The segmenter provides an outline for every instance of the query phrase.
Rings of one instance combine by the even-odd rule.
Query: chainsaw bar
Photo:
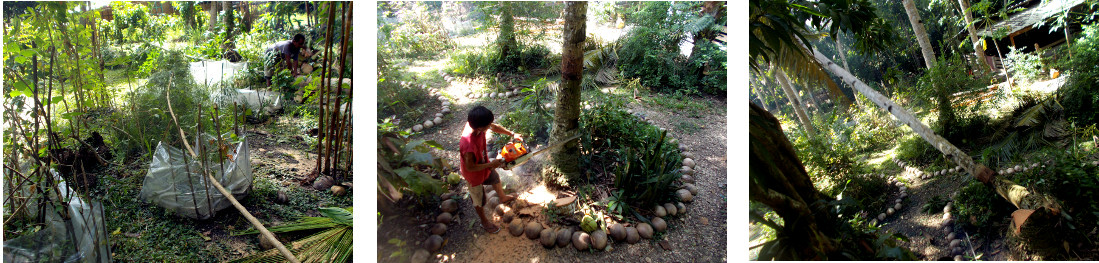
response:
[[[540,149],[536,151],[525,154],[517,158],[513,161],[507,162],[500,168],[506,170],[510,170],[514,167],[521,165],[530,160],[533,156],[541,154],[551,149],[559,147],[580,137],[581,135],[577,134],[560,142]]]

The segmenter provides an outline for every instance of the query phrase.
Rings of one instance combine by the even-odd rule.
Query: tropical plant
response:
[[[673,183],[680,177],[679,168],[680,161],[670,148],[675,146],[666,146],[665,137],[668,131],[661,131],[657,140],[646,142],[652,146],[639,149],[627,148],[623,155],[624,163],[615,170],[614,188],[623,191],[622,201],[641,207],[647,207],[669,199],[673,191]]]
[[[268,228],[271,233],[288,233],[308,230],[321,231],[292,242],[286,247],[302,262],[350,262],[352,258],[353,244],[353,208],[325,207],[318,209],[323,217],[303,217],[294,223]],[[271,249],[250,256],[232,261],[233,262],[283,262],[287,259],[275,249]],[[234,234],[234,236],[256,234],[259,230],[252,230]]]
[[[392,202],[402,199],[403,192],[407,191],[417,196],[427,196],[441,193],[445,187],[444,181],[433,177],[437,174],[441,175],[444,171],[442,165],[430,152],[430,148],[443,149],[441,145],[434,141],[408,139],[411,133],[406,130],[397,131],[395,126],[387,118],[378,128],[378,184],[378,193]]]
[[[1074,118],[1081,124],[1090,124],[1099,123],[1099,116],[1093,113],[1099,110],[1099,86],[1095,85],[1099,80],[1099,59],[1099,52],[1094,52],[1099,49],[1099,23],[1084,26],[1083,31],[1072,47],[1074,55],[1069,63],[1069,70],[1071,74],[1065,86],[1058,90],[1059,96],[1063,96],[1063,104],[1069,117]]]

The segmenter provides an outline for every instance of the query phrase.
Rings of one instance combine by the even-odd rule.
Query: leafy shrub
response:
[[[637,25],[621,41],[621,49],[619,49],[619,68],[624,78],[640,78],[643,85],[653,87],[662,92],[668,92],[680,89],[685,89],[714,94],[722,94],[726,89],[726,52],[711,43],[704,43],[699,46],[700,52],[689,59],[680,54],[679,43],[690,34],[704,27],[690,24],[693,21],[686,16],[695,12],[686,11],[694,3],[647,2],[642,5],[642,10],[633,15],[631,20],[636,21]],[[710,25],[714,22],[710,19]]]
[[[622,156],[624,160],[623,164],[615,170],[615,188],[622,192],[620,200],[642,207],[649,207],[670,199],[674,190],[672,185],[676,179],[680,178],[678,153],[674,146],[664,141],[667,131],[661,131],[656,139],[645,143],[653,145],[651,147],[645,146],[641,148],[627,148]]]
[[[1032,52],[1024,52],[1028,47],[1017,49],[1013,46],[1009,46],[1010,52],[1005,56],[1004,63],[1009,70],[1013,71],[1015,77],[1027,80],[1036,80],[1043,76],[1042,70],[1043,66],[1039,54]]]
[[[153,70],[145,87],[137,90],[130,98],[126,98],[129,110],[116,114],[118,129],[113,130],[118,146],[117,150],[122,153],[115,156],[127,157],[137,153],[150,154],[159,142],[163,141],[175,147],[182,147],[178,134],[178,129],[167,107],[166,92],[171,92],[171,106],[182,128],[189,133],[197,129],[198,110],[210,106],[208,92],[193,81],[189,69],[189,63],[180,53],[169,51],[162,55],[158,63],[160,66]],[[209,110],[205,110],[202,118],[207,119],[212,115]]]
[[[993,233],[1001,230],[1004,225],[1008,223],[1007,218],[1014,209],[1014,206],[1006,201],[991,188],[976,180],[970,180],[969,184],[962,188],[959,193],[955,198],[955,202],[953,208],[956,212],[956,221],[959,226],[977,230],[982,233]]]
[[[424,112],[421,104],[428,102],[428,90],[414,83],[408,83],[400,78],[400,75],[391,75],[397,73],[388,73],[379,78],[378,87],[379,98],[384,96],[386,99],[377,99],[378,117],[383,118],[396,115],[399,119],[412,121],[399,123],[400,127],[407,128],[412,127]]]
[[[403,12],[395,15],[400,18],[400,23],[388,23],[385,17],[392,14],[379,16],[379,52],[389,54],[396,57],[416,57],[436,54],[454,47],[455,45],[440,21],[441,16],[429,11],[428,3],[416,2],[407,3],[396,3],[396,5],[402,5],[406,7],[399,9]]]
[[[1069,116],[1084,124],[1099,123],[1099,115],[1094,114],[1099,110],[1099,85],[1094,85],[1099,82],[1099,52],[1095,52],[1099,47],[1099,23],[1084,26],[1084,31],[1079,38],[1072,44],[1073,56],[1069,64],[1070,77],[1067,83],[1057,92],[1064,98],[1062,102]]]
[[[610,173],[619,167],[629,158],[635,158],[625,154],[627,149],[634,149],[638,151],[642,149],[651,149],[662,137],[660,130],[656,127],[648,124],[640,117],[629,114],[623,110],[625,103],[621,98],[610,96],[593,97],[591,110],[582,111],[580,118],[581,140],[581,169],[597,173],[601,172]],[[681,165],[681,159],[676,144],[665,143],[666,147],[660,149],[667,158],[667,165],[678,169]],[[576,182],[586,178],[569,178],[569,183]]]
[[[388,198],[402,195],[393,191],[408,192],[420,197],[431,196],[441,193],[445,188],[444,181],[434,178],[435,173],[441,175],[444,170],[441,163],[435,162],[435,158],[430,152],[431,148],[444,149],[437,142],[422,140],[410,140],[408,131],[399,131],[395,125],[388,118],[378,125],[378,171],[379,195]]]

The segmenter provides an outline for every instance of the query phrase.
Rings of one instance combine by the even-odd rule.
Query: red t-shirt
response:
[[[479,171],[472,171],[472,167],[466,167],[464,158],[466,153],[472,153],[475,157],[474,163],[479,164],[483,164],[488,162],[486,150],[486,132],[474,135],[474,131],[467,122],[461,136],[459,144],[461,162],[460,171],[465,180],[469,182],[471,186],[476,186],[480,185],[487,179],[491,172],[491,169],[486,169]]]

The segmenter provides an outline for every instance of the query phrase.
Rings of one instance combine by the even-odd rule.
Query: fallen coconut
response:
[[[442,118],[438,116],[434,118],[433,122],[436,123],[442,123]]]
[[[951,205],[948,205],[944,206],[943,212],[946,213],[950,213],[952,209],[952,206]]]
[[[335,184],[334,179],[330,176],[324,176],[318,178],[313,182],[313,186],[315,190],[322,191],[328,189]]]
[[[904,192],[908,189],[908,188],[904,186],[900,186],[899,189],[899,191]]]
[[[274,242],[262,235],[258,235],[259,241],[259,243],[261,248],[265,250],[271,249],[275,247]]]
[[[458,202],[452,199],[448,199],[448,200],[442,202],[441,206],[441,210],[445,212],[452,213],[456,211],[458,207]]]
[[[680,181],[686,183],[694,183],[695,181],[693,177],[689,175],[681,175]]]
[[[513,220],[508,226],[508,230],[510,234],[517,237],[523,235],[523,226],[521,220]]]
[[[654,210],[654,214],[658,217],[662,217],[667,215],[666,210],[660,205],[655,205],[653,209]]]
[[[653,230],[657,232],[664,232],[667,228],[667,223],[662,218],[658,217],[653,217],[655,218],[651,219],[652,225]]]
[[[608,238],[606,233],[602,230],[595,230],[590,236],[591,244],[593,249],[598,250],[604,250],[608,243]]]
[[[676,203],[677,211],[680,215],[685,215],[687,212],[687,208],[684,203],[678,202]]]
[[[333,185],[332,187],[331,185],[330,191],[336,196],[344,196],[346,193],[346,188],[342,186],[337,185]]]
[[[652,239],[654,233],[651,225],[647,223],[640,223],[637,227],[638,234],[643,238],[648,239]]]
[[[683,152],[681,155],[685,158],[694,160],[694,154],[691,152]],[[681,146],[682,149],[686,149],[686,146]]]
[[[679,189],[676,193],[677,197],[682,201],[686,202],[690,202],[693,200],[693,196],[688,189]]]
[[[900,193],[899,197],[902,198],[902,199],[907,197],[909,195],[906,193]]]
[[[951,213],[944,213],[942,217],[944,219],[942,220],[947,220],[951,219]]]
[[[447,212],[443,212],[437,216],[436,221],[437,223],[448,224],[452,221],[453,218],[451,214]]]
[[[691,168],[694,169],[696,165],[694,160],[690,158],[687,158],[683,160],[683,165]]]
[[[891,208],[888,208],[886,214],[891,215],[893,215],[895,213],[895,209]]]
[[[882,213],[878,215],[877,219],[880,221],[884,221],[887,216],[885,213]]]
[[[628,227],[626,228],[627,232],[627,237],[626,239],[628,244],[634,244],[640,241],[640,236],[637,229],[634,227]]]
[[[697,187],[693,184],[688,184],[684,187],[694,196],[696,196],[698,195],[698,191]]]
[[[423,244],[423,248],[428,250],[430,252],[436,252],[440,249],[442,248],[443,241],[444,241],[442,237],[438,235],[433,235],[428,238],[427,238]]]
[[[667,203],[663,205],[665,206],[664,207],[667,212],[667,214],[673,216],[677,215],[677,211],[676,207],[672,204],[671,203]]]
[[[443,115],[443,113],[436,113],[435,116],[438,117],[442,117]]]
[[[586,250],[589,248],[591,241],[590,235],[584,232],[580,231],[572,232],[572,241],[574,248],[581,251]]]
[[[279,191],[277,192],[276,201],[279,203],[287,203],[289,200],[289,198],[287,194],[283,191]]]
[[[541,225],[542,224],[537,223],[532,220],[526,224],[525,230],[526,236],[529,239],[535,240],[538,239],[539,235],[543,229]]]
[[[694,171],[688,167],[686,166],[682,166],[679,170],[681,174],[685,175],[686,176],[693,175],[694,173]]]
[[[447,228],[446,224],[441,223],[437,223],[430,229],[430,233],[434,235],[440,235],[440,236],[445,234],[447,230]]]
[[[573,232],[571,228],[565,227],[566,228],[559,229],[556,234],[557,238],[556,242],[558,247],[563,247],[568,246],[571,242],[571,237]]]
[[[955,255],[953,258],[954,261],[964,261],[964,258],[960,255]]]
[[[429,259],[430,255],[430,252],[421,248],[422,249],[417,249],[414,253],[411,258],[411,262],[414,263],[427,263]]]
[[[901,203],[903,200],[900,198],[899,198],[895,200],[895,203]]]
[[[956,234],[952,232],[947,235],[947,240],[954,240],[956,238]]]
[[[547,248],[551,248],[555,246],[556,238],[556,233],[554,230],[550,229],[547,228],[542,230],[539,236],[540,236],[540,242],[543,247]]]
[[[612,237],[617,241],[624,241],[627,235],[625,228],[622,224],[618,223],[616,223],[607,228],[611,236]]]
[[[433,122],[429,120],[423,123],[425,129],[428,129],[434,126],[434,122]]]
[[[902,204],[900,203],[896,203],[893,208],[898,211],[902,208]]]
[[[952,248],[958,247],[959,244],[960,246],[960,240],[954,240],[949,243],[949,246]]]

